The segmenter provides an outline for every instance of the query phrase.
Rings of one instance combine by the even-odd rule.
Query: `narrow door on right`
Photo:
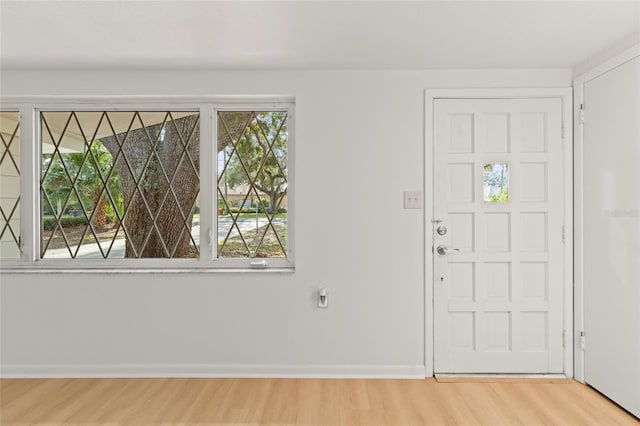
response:
[[[585,381],[623,407],[640,418],[640,170],[640,56],[584,84],[583,167],[583,254],[585,361]]]

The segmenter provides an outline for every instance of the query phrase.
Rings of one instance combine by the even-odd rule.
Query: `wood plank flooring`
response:
[[[582,426],[639,425],[638,420],[590,388],[574,381],[565,384],[540,382],[440,383],[433,379],[410,380],[220,379],[2,379],[0,383],[0,424],[4,426],[48,425],[114,425],[168,426],[225,425],[359,425],[363,426],[460,425],[578,425]]]

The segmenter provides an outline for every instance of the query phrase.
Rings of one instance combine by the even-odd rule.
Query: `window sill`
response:
[[[26,266],[4,266],[0,267],[0,275],[9,274],[187,274],[232,273],[270,273],[291,274],[295,272],[295,267],[251,268],[222,268],[200,267],[187,268],[183,267],[148,268],[98,267],[52,267],[48,266],[42,267],[38,267],[30,265]]]

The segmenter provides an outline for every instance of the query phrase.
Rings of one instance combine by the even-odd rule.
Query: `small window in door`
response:
[[[490,203],[509,202],[509,163],[488,163],[484,165],[483,189],[484,195],[484,201]]]

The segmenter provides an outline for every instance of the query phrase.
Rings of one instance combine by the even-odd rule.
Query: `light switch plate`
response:
[[[422,191],[404,191],[404,209],[422,209]]]

